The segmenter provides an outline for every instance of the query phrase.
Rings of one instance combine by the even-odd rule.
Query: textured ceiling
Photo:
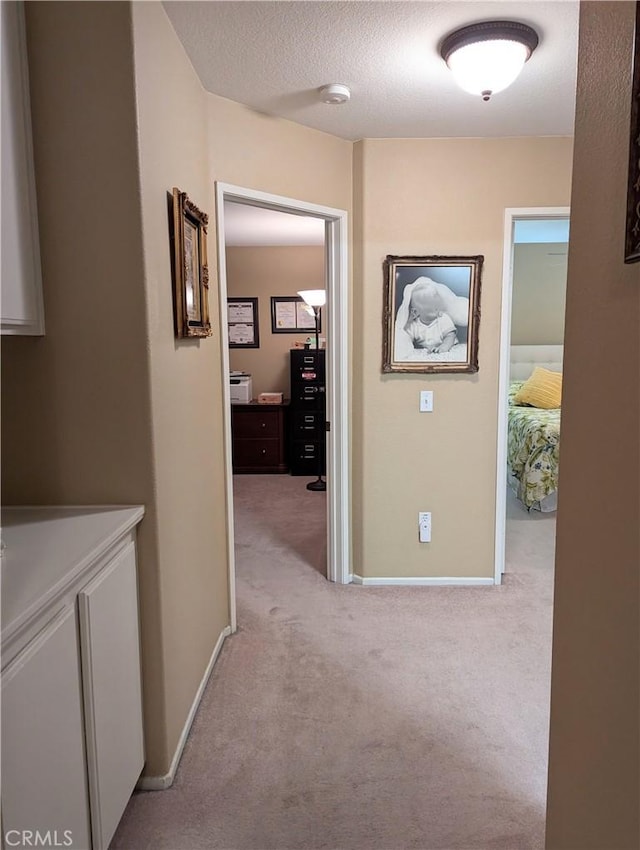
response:
[[[574,118],[578,3],[574,0],[514,2],[406,2],[363,0],[348,2],[252,2],[164,2],[165,9],[206,90],[268,113],[345,138],[482,137],[537,135],[572,135]],[[458,89],[438,52],[438,43],[453,29],[479,20],[510,18],[534,26],[541,42],[515,84],[486,103]],[[334,81],[351,87],[351,102],[334,107],[321,102],[317,89]]]

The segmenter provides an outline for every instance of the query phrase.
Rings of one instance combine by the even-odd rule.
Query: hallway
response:
[[[539,551],[552,552],[555,520],[530,518],[513,505],[508,518],[508,575],[503,587],[398,587],[370,588],[331,585],[323,578],[324,516],[316,504],[324,495],[305,491],[306,480],[283,476],[235,476],[239,631],[226,641],[200,707],[173,787],[165,792],[138,793],[132,798],[112,845],[113,850],[302,850],[310,847],[346,850],[539,850],[543,845],[547,752],[552,579],[552,562],[537,559]]]

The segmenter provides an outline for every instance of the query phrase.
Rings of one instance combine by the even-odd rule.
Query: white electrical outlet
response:
[[[433,412],[433,391],[420,391],[420,404],[419,406],[420,412]]]
[[[431,542],[431,512],[419,512],[419,541],[423,543]]]

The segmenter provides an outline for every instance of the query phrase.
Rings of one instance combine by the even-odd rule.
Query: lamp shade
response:
[[[298,295],[303,298],[306,304],[312,307],[321,307],[325,305],[326,301],[326,291],[323,289],[310,290],[298,291]]]
[[[441,46],[440,53],[462,89],[472,94],[479,95],[486,101],[494,94],[507,88],[517,77],[539,42],[537,32],[527,25],[508,21],[491,21],[468,26],[454,32],[445,38]]]

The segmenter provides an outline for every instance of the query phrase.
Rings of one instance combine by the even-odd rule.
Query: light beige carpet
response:
[[[166,791],[134,794],[111,847],[131,850],[304,850],[314,848],[352,850],[541,850],[543,843],[548,727],[553,549],[555,529],[554,516],[529,516],[509,498],[507,557],[508,573],[502,588],[346,587],[329,584],[320,573],[324,559],[324,494],[306,492],[306,479],[286,476],[237,476],[235,481],[239,631],[226,642],[204,696],[173,787]]]

